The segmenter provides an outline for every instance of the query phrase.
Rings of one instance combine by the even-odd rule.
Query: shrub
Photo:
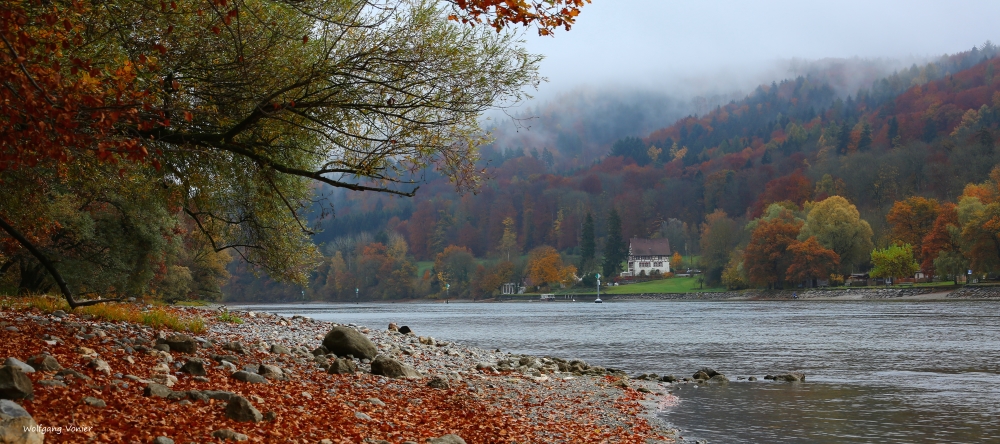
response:
[[[218,319],[219,321],[237,324],[242,324],[244,321],[239,317],[227,311],[219,314]]]

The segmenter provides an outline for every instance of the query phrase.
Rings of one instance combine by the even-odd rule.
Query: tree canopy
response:
[[[0,135],[0,179],[6,188],[30,185],[31,192],[4,199],[0,208],[5,233],[19,242],[5,242],[4,257],[57,257],[52,268],[67,268],[56,249],[29,251],[23,246],[52,236],[57,218],[19,210],[55,205],[57,195],[79,191],[59,185],[71,171],[99,188],[125,175],[140,182],[133,190],[160,187],[143,196],[166,215],[160,231],[171,232],[169,218],[187,217],[214,252],[228,251],[278,278],[303,281],[319,257],[307,236],[315,231],[303,217],[313,209],[311,181],[348,189],[412,196],[427,169],[449,177],[460,190],[478,186],[477,147],[487,140],[478,123],[481,112],[525,99],[524,88],[538,84],[537,57],[525,52],[516,34],[502,30],[507,23],[536,24],[542,29],[571,24],[575,13],[518,4],[501,6],[485,19],[497,29],[461,25],[449,19],[449,6],[433,1],[379,0],[363,1],[328,0],[312,2],[236,0],[158,2],[147,0],[118,0],[99,5],[58,0],[54,2],[10,2],[0,7],[3,38],[0,119],[9,130]],[[458,3],[477,21],[477,9],[491,2]],[[136,209],[117,208],[125,220],[145,220]],[[140,289],[107,284],[101,290],[128,294]],[[534,13],[521,17],[507,16],[513,8]],[[581,5],[572,1],[570,12]]]

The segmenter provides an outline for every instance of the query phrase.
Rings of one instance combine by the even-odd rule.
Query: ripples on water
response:
[[[660,414],[690,437],[705,438],[714,443],[744,442],[823,443],[1000,442],[1000,328],[1000,304],[993,302],[781,302],[668,302],[574,303],[291,305],[255,306],[256,310],[309,316],[318,319],[383,328],[390,322],[409,326],[419,335],[428,335],[477,347],[523,353],[583,359],[590,363],[638,373],[674,374],[687,377],[703,366],[711,366],[735,380],[730,386],[701,388],[686,385],[674,391],[680,401]],[[807,373],[807,384],[735,382],[736,376],[755,376],[786,371]]]

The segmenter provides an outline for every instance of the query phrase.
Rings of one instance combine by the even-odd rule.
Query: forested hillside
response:
[[[236,299],[332,299],[354,297],[356,288],[367,297],[392,298],[442,294],[446,283],[451,296],[489,296],[504,282],[526,279],[532,284],[551,287],[576,283],[566,275],[592,273],[600,268],[602,255],[619,247],[607,237],[666,237],[683,257],[698,255],[710,285],[779,286],[872,269],[872,250],[905,244],[925,271],[932,273],[938,254],[951,252],[951,273],[970,263],[981,273],[1000,271],[1000,257],[991,257],[984,233],[971,233],[988,222],[1000,176],[989,174],[1000,159],[995,140],[1000,122],[1000,63],[995,45],[986,45],[874,79],[852,93],[843,92],[844,64],[760,86],[745,97],[658,128],[648,126],[650,119],[662,117],[671,104],[648,107],[648,100],[581,111],[585,124],[602,114],[607,125],[567,126],[568,119],[542,111],[536,123],[544,136],[505,137],[482,149],[478,165],[488,176],[476,193],[455,194],[454,185],[427,172],[425,182],[413,200],[339,191],[334,198],[336,217],[317,218],[325,230],[315,238],[325,256],[306,290],[251,279],[237,268],[225,292]],[[857,230],[853,244],[834,245],[837,233],[823,233],[826,213],[846,216]],[[922,252],[922,248],[939,215],[952,218],[940,221],[937,236],[950,246]],[[790,270],[790,263],[837,262],[838,267]],[[620,232],[607,223],[612,211],[620,217]],[[543,246],[558,250],[556,260],[541,253]],[[780,251],[762,251],[768,246],[780,245]],[[915,206],[927,210],[914,217]],[[622,127],[635,132],[619,134]]]

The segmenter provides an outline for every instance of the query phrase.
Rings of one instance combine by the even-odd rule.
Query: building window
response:
[[[662,267],[663,265],[663,263],[661,262],[654,262],[654,267]]]

